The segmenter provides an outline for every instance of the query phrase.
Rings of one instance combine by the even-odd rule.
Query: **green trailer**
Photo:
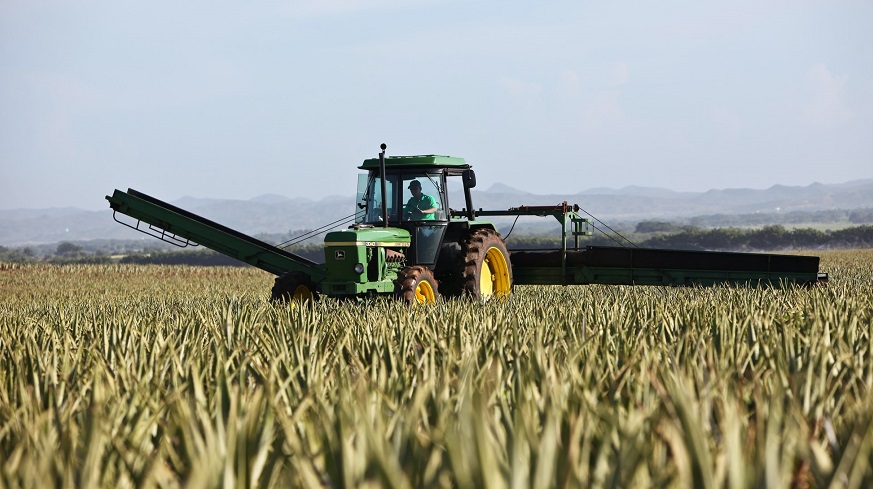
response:
[[[107,197],[117,222],[178,246],[201,245],[276,275],[271,297],[275,300],[309,300],[321,295],[336,297],[368,297],[391,295],[411,303],[433,302],[442,296],[484,299],[509,295],[514,285],[531,284],[573,285],[592,284],[654,285],[772,284],[811,284],[827,281],[827,274],[818,272],[819,258],[815,256],[643,249],[619,247],[581,246],[585,237],[592,234],[590,221],[580,215],[578,206],[563,203],[555,206],[523,206],[502,210],[473,210],[471,190],[476,184],[475,172],[462,158],[428,155],[386,157],[384,144],[378,158],[367,159],[361,164],[354,220],[348,228],[327,233],[324,240],[324,263],[317,263],[135,190],[117,191]],[[551,216],[561,223],[561,248],[510,251],[492,223],[481,218],[491,216]],[[465,193],[461,211],[450,208],[446,181],[460,178]],[[129,216],[122,221],[117,214]]]

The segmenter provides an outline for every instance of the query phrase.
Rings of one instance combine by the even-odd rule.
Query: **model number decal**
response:
[[[410,247],[410,242],[388,242],[366,241],[350,241],[348,242],[333,242],[325,243],[325,246],[330,247],[335,247],[346,246],[351,247],[355,246],[378,247],[376,246],[385,247]]]

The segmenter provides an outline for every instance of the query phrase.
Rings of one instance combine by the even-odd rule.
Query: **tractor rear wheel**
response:
[[[275,283],[271,291],[271,301],[276,302],[303,302],[314,301],[317,297],[317,290],[309,275],[302,272],[286,272],[275,279]]]
[[[463,283],[462,285],[463,293],[475,299],[487,300],[494,297],[499,298],[506,297],[511,293],[512,283],[512,270],[508,252],[504,241],[496,231],[488,228],[480,228],[469,234],[465,241],[466,252],[462,270]]]
[[[437,282],[429,268],[422,266],[410,266],[400,270],[395,281],[395,296],[400,299],[404,300],[407,304],[434,304],[439,296]]]

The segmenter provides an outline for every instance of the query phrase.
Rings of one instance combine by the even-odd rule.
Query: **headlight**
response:
[[[364,265],[361,263],[356,263],[354,266],[354,271],[358,274],[363,274],[364,270]]]

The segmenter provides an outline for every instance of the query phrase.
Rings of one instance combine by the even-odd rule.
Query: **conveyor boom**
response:
[[[116,189],[112,196],[105,197],[114,211],[149,224],[149,231],[139,228],[139,223],[132,225],[116,220],[123,224],[178,246],[186,246],[192,242],[239,260],[276,275],[291,271],[301,271],[307,273],[315,282],[319,282],[325,278],[326,272],[324,266],[308,259],[282,249],[140,192],[129,188],[127,193]]]

